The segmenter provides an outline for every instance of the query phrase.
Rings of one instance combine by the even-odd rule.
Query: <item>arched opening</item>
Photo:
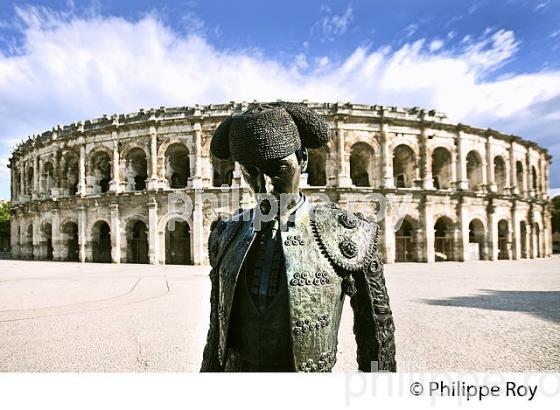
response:
[[[33,235],[33,224],[29,224],[27,228],[26,237],[26,254],[27,252],[26,258],[32,260],[34,259]]]
[[[541,248],[541,240],[540,229],[539,224],[535,222],[533,226],[534,226],[533,230],[534,232],[536,252],[535,253],[535,257],[539,258],[542,257]]]
[[[93,262],[102,263],[109,263],[112,261],[111,256],[111,233],[109,225],[104,221],[99,221],[94,224],[92,231],[92,258]]]
[[[213,172],[213,176],[212,185],[215,187],[232,186],[233,177],[234,169],[234,162],[230,160],[220,160],[214,157],[212,159]]]
[[[61,231],[62,237],[62,244],[66,254],[64,260],[69,261],[79,261],[79,248],[78,229],[78,225],[74,222],[69,221],[65,223],[62,227]]]
[[[64,195],[76,195],[78,190],[79,172],[79,156],[72,152],[70,152],[65,155],[63,159],[63,163],[61,179],[61,188],[63,189]]]
[[[129,191],[141,191],[146,188],[147,172],[147,163],[146,154],[144,150],[140,148],[133,148],[126,155],[125,175],[126,181],[126,189]]]
[[[327,155],[327,151],[324,147],[319,149],[308,149],[308,162],[307,171],[308,177],[307,181],[309,186],[325,186],[327,183],[326,167]],[[352,164],[352,156],[350,160]]]
[[[531,166],[531,186],[532,190],[536,193],[538,192],[538,186],[537,171],[535,167],[536,166]]]
[[[524,177],[523,172],[523,165],[521,161],[516,161],[516,180],[517,186],[519,193],[522,193],[524,189],[523,184]]]
[[[132,221],[127,224],[126,232],[127,242],[127,262],[130,263],[146,264],[149,262],[148,251],[148,230],[145,223],[141,221]]]
[[[367,143],[360,142],[352,145],[350,152],[350,175],[353,185],[360,187],[369,187],[373,185],[372,182],[374,174],[374,151]]]
[[[468,256],[468,260],[484,260],[486,256],[485,254],[486,244],[486,232],[483,223],[478,219],[473,219],[469,224],[469,242],[467,252]]]
[[[41,177],[41,187],[44,193],[47,197],[51,197],[51,191],[55,186],[54,174],[54,170],[53,166],[50,162],[46,162],[43,166]]]
[[[498,222],[498,259],[509,259],[509,225],[507,220],[503,219]]]
[[[467,164],[467,172],[468,186],[470,190],[477,191],[481,189],[483,181],[482,178],[482,161],[480,156],[477,152],[473,150],[468,153],[466,158]]]
[[[412,262],[417,260],[416,233],[416,229],[411,221],[407,218],[405,218],[400,227],[395,234],[395,241],[396,249],[395,262]]]
[[[505,192],[507,180],[506,177],[506,167],[504,159],[500,156],[496,156],[494,159],[494,175],[496,186],[497,192],[502,194]]]
[[[432,168],[433,184],[435,189],[447,189],[451,188],[452,165],[451,161],[452,161],[451,153],[447,149],[442,147],[438,147],[433,151],[432,156]]]
[[[91,163],[91,178],[93,193],[95,194],[108,192],[111,179],[111,160],[108,154],[103,151],[99,151],[92,156]]]
[[[454,260],[454,223],[447,217],[443,216],[438,218],[434,226],[435,235],[434,244],[436,261],[450,261]]]
[[[176,143],[168,147],[165,154],[166,162],[166,176],[170,188],[176,189],[186,188],[190,175],[190,164],[189,153],[187,149],[183,144]]]
[[[416,179],[416,161],[414,152],[408,145],[401,144],[394,149],[393,154],[393,175],[396,188],[412,188]]]
[[[25,194],[27,195],[31,195],[33,194],[34,182],[34,169],[31,167],[27,168],[26,179]]]
[[[183,265],[192,263],[191,259],[190,230],[188,223],[184,221],[176,220],[171,220],[166,224],[165,241],[166,257],[165,264]]]
[[[528,240],[527,233],[527,225],[525,221],[521,221],[520,224],[520,239],[521,257],[524,258],[528,258],[527,245]]]
[[[41,233],[40,250],[42,259],[49,260],[53,260],[53,255],[52,232],[52,225],[49,223],[44,223],[41,227]]]
[[[11,190],[11,196],[13,200],[19,199],[21,191],[20,181],[21,175],[19,171],[15,170],[14,171],[14,175],[13,182]]]

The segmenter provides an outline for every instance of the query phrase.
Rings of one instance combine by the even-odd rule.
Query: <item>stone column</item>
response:
[[[85,196],[86,194],[86,189],[85,166],[85,145],[81,145],[80,147],[79,164],[79,172],[78,191],[78,195],[81,196]]]
[[[78,209],[78,236],[79,254],[79,258],[80,262],[84,263],[87,259],[86,250],[87,237],[86,236],[86,211],[84,206],[80,206]]]
[[[337,182],[339,187],[348,187],[352,185],[349,170],[349,164],[346,157],[345,146],[345,141],[344,118],[342,117],[337,117],[335,121],[336,123],[337,147],[337,156],[338,178]]]
[[[150,264],[156,264],[160,263],[159,258],[158,221],[158,206],[157,202],[154,197],[151,197],[147,205],[148,207],[148,216],[149,222],[148,231],[149,251],[148,249],[149,261]]]
[[[117,264],[121,262],[121,241],[120,226],[119,209],[118,204],[114,203],[110,205],[111,227],[111,245],[112,249],[111,252],[112,262]]]
[[[158,189],[158,171],[157,160],[158,156],[157,149],[157,128],[152,124],[149,128],[150,138],[150,177],[148,180],[147,186],[148,190],[154,191]]]
[[[19,168],[21,169],[20,178],[20,186],[19,201],[22,202],[25,194],[25,165],[20,163]]]
[[[464,147],[463,136],[463,132],[459,126],[457,132],[456,142],[457,150],[456,173],[457,177],[456,184],[456,190],[467,190],[468,188],[467,170],[466,161],[466,155]]]
[[[432,158],[429,154],[428,145],[428,132],[426,128],[422,126],[420,135],[419,139],[420,155],[420,177],[422,181],[422,189],[434,189],[432,171]]]
[[[40,214],[36,211],[32,212],[33,218],[33,236],[32,241],[33,257],[32,259],[36,260],[40,260],[44,258],[44,256],[41,251],[41,237]]]
[[[19,220],[14,213],[10,218],[10,233],[11,237],[10,244],[10,249],[12,256],[12,258],[16,259],[21,258],[20,251],[21,245],[20,247],[21,241],[21,232],[17,230],[20,225]],[[18,235],[19,232],[19,237]]]
[[[40,176],[39,165],[39,161],[38,156],[35,155],[33,159],[33,166],[34,170],[33,179],[33,185],[31,195],[31,199],[35,200],[39,198],[39,182]]]
[[[498,229],[497,222],[495,219],[495,207],[491,202],[487,209],[487,234],[488,232],[487,249],[488,259],[493,261],[498,259]]]
[[[112,178],[109,188],[110,192],[118,193],[121,189],[120,188],[121,184],[120,179],[120,157],[119,152],[118,131],[114,130],[112,133],[113,146],[112,165]]]
[[[423,262],[435,262],[435,236],[433,214],[433,205],[430,199],[426,195],[422,200],[420,206],[420,213],[421,221],[418,222],[422,224],[425,235],[424,242],[424,253],[422,259]]]
[[[383,121],[381,124],[380,142],[381,144],[381,164],[382,186],[384,188],[390,189],[394,188],[393,167],[393,160],[387,136],[387,125]]]
[[[202,129],[200,121],[196,121],[193,125],[194,133],[194,155],[191,156],[191,163],[193,163],[193,175],[191,175],[193,185],[193,188],[202,188],[202,149],[201,145],[202,141]]]
[[[487,135],[486,147],[487,177],[487,187],[489,192],[497,192],[497,186],[495,178],[493,154],[492,148],[491,137],[490,135]],[[484,173],[483,175],[483,182],[484,180]]]
[[[393,220],[393,213],[389,205],[386,211],[386,215],[382,222],[383,224],[383,243],[384,249],[385,263],[394,263],[396,255],[395,242],[395,232]]]
[[[469,236],[469,225],[468,214],[469,213],[465,212],[464,206],[463,197],[460,197],[459,203],[457,205],[457,228],[455,242],[455,248],[454,252],[456,256],[455,260],[461,261],[465,261],[469,259],[467,252],[468,252]]]
[[[64,259],[61,256],[63,243],[62,242],[60,226],[60,217],[58,209],[54,209],[50,212],[52,213],[51,222],[52,241],[53,253],[53,261],[59,261]]]
[[[526,176],[524,182],[525,182],[526,190],[526,195],[530,197],[534,197],[535,193],[533,189],[533,182],[532,169],[530,161],[530,149],[528,148],[526,152],[525,159],[526,166],[525,167],[526,171],[525,174]]]
[[[192,235],[192,251],[193,249],[192,258],[193,264],[200,265],[205,262],[205,255],[203,242],[204,232],[202,206],[203,208],[202,195],[202,189],[196,189],[194,193],[194,199],[192,217],[192,226],[193,230]]]

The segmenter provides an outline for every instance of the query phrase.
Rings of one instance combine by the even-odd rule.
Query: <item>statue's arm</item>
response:
[[[356,292],[351,298],[351,304],[354,315],[354,331],[357,347],[357,360],[359,370],[364,372],[379,371],[396,371],[394,329],[395,329],[384,279],[382,263],[376,258],[378,268],[371,269],[371,263],[363,270],[354,273]]]
[[[209,328],[206,343],[203,354],[203,358],[200,372],[219,372],[224,370],[220,364],[218,356],[219,342],[218,301],[219,283],[217,275],[218,270],[213,268],[210,273],[210,277],[212,285],[210,300],[211,307]]]

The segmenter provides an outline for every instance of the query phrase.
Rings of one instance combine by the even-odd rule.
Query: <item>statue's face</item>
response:
[[[296,194],[299,190],[299,183],[300,177],[303,167],[298,161],[296,154],[294,153],[281,159],[267,161],[265,164],[240,164],[241,170],[246,181],[255,193],[266,193],[271,194],[277,197],[281,194]]]

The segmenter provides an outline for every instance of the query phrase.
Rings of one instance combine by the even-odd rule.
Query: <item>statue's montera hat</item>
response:
[[[213,156],[223,160],[232,159],[241,163],[258,163],[269,160],[283,158],[290,155],[303,147],[308,148],[319,148],[326,145],[329,140],[329,125],[322,117],[302,104],[282,102],[268,104],[255,104],[243,113],[229,116],[216,129],[213,136],[210,149]]]

